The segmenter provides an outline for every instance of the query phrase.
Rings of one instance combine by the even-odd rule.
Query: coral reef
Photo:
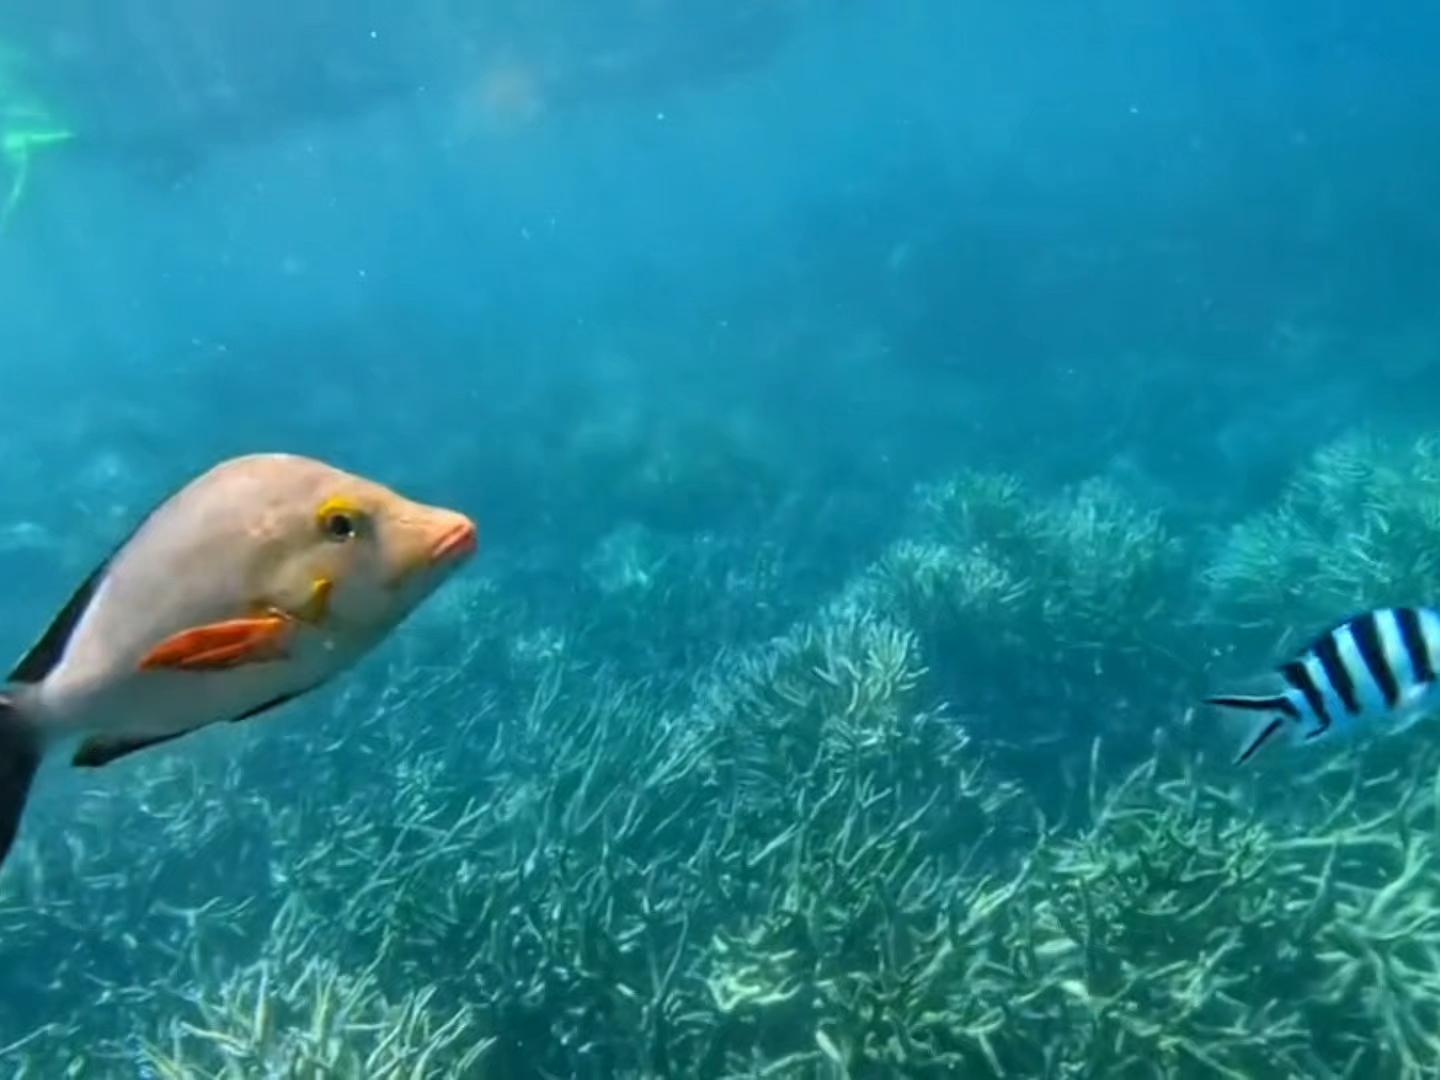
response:
[[[689,546],[638,524],[611,533],[591,551],[583,619],[559,626],[542,606],[509,600],[505,581],[472,580],[327,700],[283,722],[203,735],[95,774],[54,774],[1,881],[0,1063],[18,1078],[485,1077],[489,1080],[1076,1078],[1420,1079],[1440,1070],[1440,753],[1422,731],[1311,758],[1282,752],[1252,770],[1234,770],[1219,732],[1180,727],[1181,706],[1219,666],[1263,665],[1284,630],[1370,603],[1435,597],[1429,538],[1440,521],[1440,450],[1360,436],[1324,451],[1299,473],[1279,505],[1234,524],[1202,571],[1202,545],[1106,482],[1045,494],[1006,477],[966,474],[920,491],[914,520],[850,580],[798,618],[793,598],[760,616],[789,580],[785,551],[704,536]]]
[[[1356,433],[1321,449],[1298,471],[1276,507],[1250,517],[1233,528],[1206,576],[1217,613],[1235,623],[1273,625],[1284,618],[1306,626],[1333,622],[1339,616],[1375,605],[1440,602],[1440,552],[1434,539],[1440,534],[1440,440],[1384,438],[1373,433]]]
[[[1014,478],[967,474],[921,491],[918,533],[927,541],[901,541],[882,561],[879,571],[885,586],[921,628],[964,647],[960,662],[973,655],[981,662],[1018,644],[1045,652],[1047,665],[1059,680],[1075,669],[1103,677],[1114,666],[1116,680],[1134,679],[1131,660],[1163,654],[1175,641],[1192,593],[1192,575],[1183,546],[1156,511],[1144,510],[1111,483],[1095,480],[1053,498],[1032,495]]]
[[[952,702],[978,740],[1015,772],[1042,772],[1054,765],[1057,744],[1083,744],[1104,732],[1119,760],[1138,761],[1150,752],[1159,710],[1179,711],[1198,690],[1205,663],[1205,643],[1192,624],[1197,577],[1189,550],[1157,511],[1144,509],[1112,483],[1096,480],[1051,496],[1033,492],[1013,476],[967,473],[920,489],[914,523],[852,586],[847,604],[885,611],[918,633],[931,664],[926,688],[932,697]],[[1074,777],[1045,795],[1046,812],[1061,815],[1074,788]]]
[[[577,613],[573,631],[584,640],[595,642],[594,654],[608,665],[645,676],[666,672],[691,672],[704,665],[717,641],[740,642],[762,639],[780,631],[799,614],[794,598],[786,595],[793,578],[785,546],[774,541],[751,544],[742,549],[717,534],[707,532],[683,537],[669,536],[632,521],[605,535],[583,561],[581,580],[567,598]]]
[[[250,1080],[258,1076],[281,1076],[298,1080],[326,1080],[337,1077],[365,1077],[369,1080],[420,1080],[476,1076],[490,1040],[474,1035],[471,1012],[463,1007],[443,1020],[428,1012],[435,990],[431,987],[406,994],[397,1004],[388,1001],[373,974],[345,975],[328,961],[303,959],[306,941],[285,942],[277,962],[263,961],[230,975],[209,995],[192,998],[193,1017],[172,1022],[167,1047],[145,1045],[141,1059],[156,1080]]]
[[[1210,628],[1212,664],[1231,679],[1253,673],[1290,653],[1322,629],[1358,611],[1389,604],[1435,604],[1440,595],[1440,438],[1382,435],[1362,430],[1321,448],[1297,470],[1275,507],[1255,512],[1229,528],[1202,577],[1207,587],[1200,620]],[[1377,774],[1406,771],[1407,761],[1440,764],[1440,750],[1429,740],[1386,740],[1362,749]]]

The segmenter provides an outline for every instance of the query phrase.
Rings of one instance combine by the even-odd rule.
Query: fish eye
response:
[[[326,501],[316,512],[316,522],[321,535],[329,540],[337,542],[347,542],[357,537],[363,527],[363,515],[360,509],[350,501],[345,499],[332,499]]]
[[[339,541],[345,541],[354,537],[357,531],[355,520],[352,515],[343,511],[331,511],[323,518],[323,528],[326,536],[331,539]]]

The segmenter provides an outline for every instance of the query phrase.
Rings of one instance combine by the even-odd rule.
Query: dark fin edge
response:
[[[1246,696],[1211,696],[1202,700],[1207,704],[1248,711],[1279,712],[1287,716],[1293,716],[1293,707],[1288,699],[1282,695]]]
[[[1271,712],[1279,714],[1261,728],[1244,747],[1235,760],[1235,764],[1242,764],[1250,760],[1260,747],[1280,731],[1289,719],[1293,719],[1294,707],[1288,699],[1279,695],[1265,696],[1221,696],[1204,698],[1206,704],[1246,711]],[[1311,736],[1317,736],[1326,730],[1322,727]]]
[[[97,736],[86,739],[77,748],[71,760],[72,766],[79,768],[99,768],[135,752],[168,742],[190,732],[186,731],[167,735],[148,737],[111,737]]]
[[[72,766],[79,768],[99,768],[139,751],[151,748],[178,739],[200,729],[188,729],[184,731],[158,736],[96,736],[86,739],[80,744],[71,760]],[[230,722],[237,723],[260,715],[299,697],[299,692],[279,696],[233,718]]]
[[[85,580],[64,605],[36,643],[31,647],[9,675],[8,681],[13,683],[34,684],[43,681],[58,663],[76,627],[88,609],[109,565],[108,557]]]
[[[169,497],[168,496],[144,514],[132,530],[121,539],[102,562],[90,573],[61,609],[41,636],[16,665],[6,681],[13,683],[34,684],[42,681],[59,662],[77,626],[88,609],[114,558],[138,533],[150,520]]]
[[[9,698],[0,697],[0,865],[5,860],[16,838],[32,784],[41,764],[43,749],[40,738],[26,725]]]
[[[1259,749],[1264,743],[1281,730],[1285,723],[1285,718],[1277,716],[1259,730],[1251,740],[1242,750],[1235,760],[1236,765],[1246,763]]]

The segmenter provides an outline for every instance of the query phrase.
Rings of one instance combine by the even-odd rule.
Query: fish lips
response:
[[[441,534],[430,547],[428,557],[431,567],[436,568],[455,565],[466,560],[475,554],[478,548],[478,531],[474,523],[468,519],[461,519]]]

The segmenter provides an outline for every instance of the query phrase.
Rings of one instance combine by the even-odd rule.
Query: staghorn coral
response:
[[[1205,574],[1215,617],[1237,624],[1317,626],[1372,605],[1435,602],[1440,594],[1440,440],[1430,436],[1408,441],[1358,432],[1321,449],[1295,474],[1276,508],[1258,513],[1234,526]]]
[[[882,611],[915,631],[931,664],[923,689],[932,698],[950,701],[962,712],[973,735],[1017,772],[1054,771],[1058,746],[1079,745],[1101,732],[1132,761],[1149,754],[1158,717],[1195,691],[1207,649],[1193,624],[1193,584],[1187,549],[1156,512],[1141,507],[1110,482],[1095,480],[1053,497],[1037,497],[1012,477],[968,473],[919,491],[915,537],[899,539],[853,584],[844,602],[853,609]],[[1046,793],[1048,812],[1065,814],[1081,762],[1060,753],[1063,782]]]
[[[1089,1075],[1126,1076],[1162,1075],[1319,1075],[1319,1064],[1308,1059],[1306,1033],[1297,1010],[1271,1007],[1274,991],[1263,983],[1302,985],[1311,958],[1307,943],[1293,932],[1306,924],[1286,909],[1310,892],[1301,867],[1278,859],[1275,834],[1255,818],[1191,779],[1157,783],[1152,761],[1106,799],[1087,833],[1039,852],[1026,922],[1010,934],[1023,933],[1024,971],[1049,992],[1041,999],[1070,1035],[1066,1056]],[[1049,1022],[1051,1017],[1031,1011],[1030,1022]]]
[[[282,1077],[288,1080],[336,1080],[353,1076],[375,1080],[419,1080],[480,1077],[483,1057],[493,1040],[478,1035],[470,1009],[462,1007],[441,1020],[431,1012],[433,988],[412,992],[392,1004],[371,972],[347,975],[325,960],[307,962],[293,950],[277,964],[266,960],[232,974],[211,991],[191,994],[192,1016],[172,1021],[166,1046],[146,1045],[143,1057],[157,1080],[252,1080],[257,1077]],[[304,941],[291,943],[292,948],[304,948]]]
[[[703,664],[718,642],[738,642],[770,636],[790,621],[792,602],[785,596],[789,559],[779,544],[758,544],[740,548],[711,533],[681,537],[667,536],[637,523],[628,523],[607,534],[585,560],[572,600],[579,612],[574,631],[585,652],[607,666],[640,675],[692,671]]]
[[[724,655],[712,670],[637,681],[581,659],[609,649],[597,631],[583,651],[527,610],[506,611],[489,587],[455,599],[460,631],[429,625],[332,699],[333,713],[148,757],[77,785],[62,828],[31,830],[0,886],[7,1076],[136,1077],[136,1020],[155,1069],[262,1071],[297,1056],[343,1075],[383,1075],[378,1023],[414,1049],[405,1063],[506,1080],[776,1077],[788,1080],[1200,1077],[1414,1080],[1439,1072],[1440,976],[1440,809],[1433,747],[1398,758],[1384,748],[1250,773],[1203,771],[1168,747],[1128,774],[1091,756],[1081,723],[1107,728],[1106,761],[1134,759],[1137,744],[1115,713],[1127,697],[1153,726],[1188,675],[1170,651],[1190,628],[1146,600],[1189,596],[1182,557],[1156,519],[1102,487],[1039,500],[1003,478],[931,501],[948,509],[812,614],[767,643]],[[1064,830],[1037,822],[1032,804],[1068,782],[1077,813]],[[744,620],[754,592],[717,589],[712,629]],[[666,601],[623,633],[690,633]],[[998,770],[1005,740],[1031,748],[1014,780]],[[1105,624],[1121,608],[1144,615],[1123,632]],[[968,581],[968,605],[951,605],[955,581]],[[645,606],[626,582],[613,602]]]
[[[1142,509],[1112,483],[1096,479],[1050,500],[1030,496],[1014,478],[968,474],[920,493],[922,532],[934,537],[926,546],[903,541],[880,562],[879,576],[920,626],[942,634],[971,624],[965,636],[976,643],[997,633],[1003,639],[1045,644],[1048,656],[1083,653],[1110,663],[1128,654],[1161,650],[1176,638],[1176,613],[1189,598],[1184,549],[1156,512]],[[982,618],[1001,621],[1001,626],[973,625]]]
[[[944,637],[960,619],[991,630],[990,645],[995,650],[1023,648],[1026,642],[1016,631],[1022,627],[1034,582],[1017,567],[1006,563],[982,543],[966,548],[904,540],[895,543],[882,557],[876,569],[876,576],[886,583],[900,609],[929,633]]]
[[[1435,815],[1437,791],[1418,787],[1416,798],[1368,815],[1358,782],[1306,828],[1288,827],[1258,812],[1245,794],[1209,786],[1184,769],[1167,776],[1154,758],[1108,793],[1096,787],[1093,824],[1078,835],[1041,837],[1022,866],[1008,874],[962,866],[946,872],[933,860],[897,888],[884,860],[906,861],[908,822],[872,822],[865,832],[872,846],[851,850],[843,838],[835,859],[857,863],[848,882],[820,876],[808,905],[793,902],[718,939],[711,953],[710,994],[744,1044],[787,1076],[821,1076],[992,1077],[1390,1077],[1419,1079],[1440,1067],[1434,1028],[1440,1003]],[[791,899],[793,875],[814,865],[784,853],[776,861],[787,870],[774,891]],[[869,926],[855,918],[876,906],[884,909]]]
[[[1213,629],[1210,639],[1224,644],[1215,654],[1225,658],[1230,680],[1256,674],[1321,629],[1363,609],[1390,604],[1422,604],[1440,601],[1440,439],[1383,437],[1372,432],[1358,432],[1324,447],[1296,472],[1275,508],[1252,515],[1231,528],[1202,577],[1208,590],[1202,617]],[[1417,755],[1426,765],[1440,764],[1440,748],[1428,740],[1378,740],[1365,757],[1378,776],[1404,767],[1406,755]]]
[[[1106,794],[1098,795],[1091,827],[1078,837],[1057,839],[1037,849],[1017,918],[1003,929],[1023,984],[1016,1036],[1032,1025],[1038,1034],[1003,1041],[1018,1070],[1053,1075],[1060,1061],[1088,1075],[1402,1077],[1431,1076],[1440,1062],[1431,1032],[1440,1000],[1440,956],[1433,902],[1440,880],[1435,833],[1415,826],[1435,814],[1434,790],[1423,788],[1375,813],[1367,811],[1360,781],[1297,827],[1260,812],[1246,793],[1207,785],[1186,766],[1166,777],[1154,759]],[[1023,1058],[1025,1045],[1051,1047],[1051,1059]]]
[[[726,814],[741,823],[757,822],[765,835],[776,814],[793,815],[796,798],[805,791],[817,796],[837,783],[853,793],[902,791],[915,805],[931,800],[942,808],[925,820],[926,827],[951,829],[958,843],[968,843],[992,825],[992,816],[1016,795],[1011,786],[995,781],[984,796],[978,774],[985,766],[964,724],[935,701],[924,685],[928,670],[917,635],[891,620],[860,611],[843,599],[769,644],[728,661],[720,682],[705,693],[695,711],[710,744],[704,767],[707,778],[726,798]],[[849,809],[841,803],[825,827],[839,829]],[[1029,818],[1010,822],[1023,831]]]
[[[783,1075],[825,1076],[833,1063],[851,1075],[882,1068],[880,1075],[945,1076],[957,1065],[986,1059],[995,1003],[958,990],[973,984],[976,968],[985,964],[985,922],[1011,893],[967,881],[967,865],[990,836],[982,832],[956,851],[938,852],[918,825],[932,807],[909,808],[892,793],[871,792],[834,835],[827,826],[827,802],[845,802],[838,790],[809,805],[800,799],[794,820],[760,849],[750,869],[768,877],[766,909],[733,920],[712,942],[704,978],[721,1021],[732,1069],[759,1054],[780,1066],[804,1070]],[[989,809],[1003,811],[1004,798],[991,793]]]
[[[501,783],[487,802],[425,819],[430,838],[392,860],[357,915],[350,936],[382,943],[375,971],[387,986],[435,980],[446,1000],[471,1002],[495,1040],[486,1065],[496,1075],[519,1077],[666,1074],[671,1059],[685,1060],[702,1017],[685,1011],[677,987],[695,942],[690,927],[710,916],[695,865],[718,823],[705,809],[706,790],[692,772],[699,749],[680,736],[679,720],[661,713],[641,691],[654,687],[615,682],[601,672],[557,662],[546,673],[527,708],[501,719],[494,756]]]
[[[721,790],[733,793],[726,811],[729,855],[725,889],[729,912],[712,937],[701,967],[711,1006],[721,1021],[707,1066],[723,1075],[826,1076],[831,1070],[882,1067],[918,1076],[955,1060],[954,1039],[927,1046],[930,1012],[944,999],[949,966],[934,959],[952,897],[966,892],[963,874],[989,865],[1029,830],[1025,803],[1016,787],[994,780],[956,719],[924,707],[919,685],[925,671],[916,635],[891,622],[865,615],[844,601],[730,667],[722,688],[705,706],[718,737],[711,762]]]
[[[899,625],[877,618],[845,615],[802,625],[745,659],[729,690],[735,695],[732,707],[746,713],[745,746],[735,748],[741,755],[756,752],[768,762],[779,762],[786,775],[807,772],[811,764],[828,755],[850,753],[890,754],[914,731],[912,721],[920,699],[917,688],[926,671],[915,635]]]
[[[967,470],[949,478],[920,486],[916,492],[915,529],[918,536],[948,544],[984,541],[1005,549],[1017,549],[1029,542],[1034,501],[1020,477],[1004,473],[990,473]]]

